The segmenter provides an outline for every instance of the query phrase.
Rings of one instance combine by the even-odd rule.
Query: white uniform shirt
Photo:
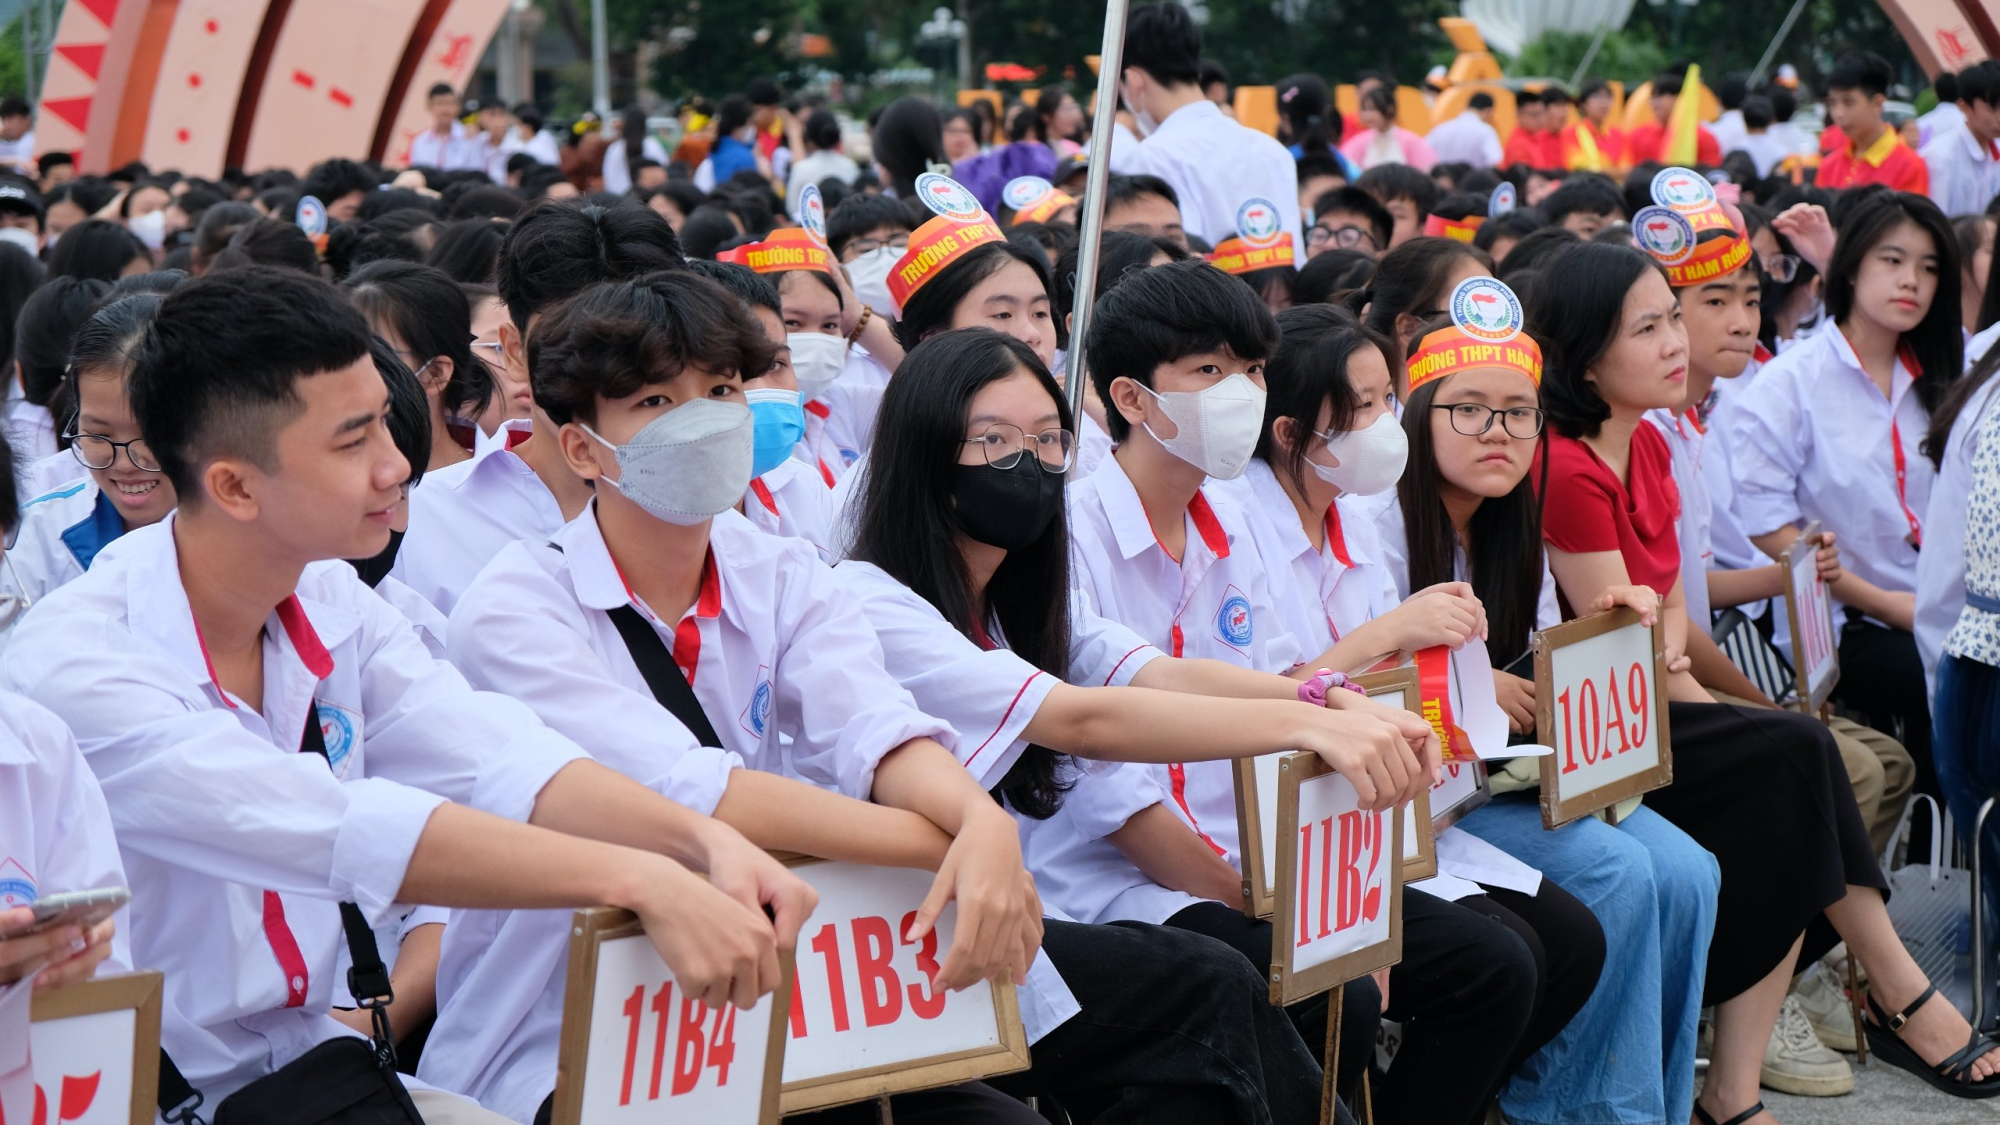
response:
[[[1707,589],[1707,572],[1715,560],[1711,542],[1712,515],[1703,463],[1707,454],[1705,429],[1694,418],[1662,409],[1648,411],[1645,418],[1664,436],[1671,455],[1671,472],[1681,498],[1676,530],[1681,552],[1681,574],[1687,613],[1694,626],[1707,633],[1712,629],[1711,607]]]
[[[0,693],[0,910],[30,905],[43,895],[127,885],[103,794],[67,728],[50,711],[17,695]],[[0,1115],[11,1121],[34,1121],[34,1082],[28,1054],[28,1021],[33,977],[0,987]],[[101,976],[131,969],[129,909],[114,916],[116,930],[110,955],[97,971]]]
[[[59,491],[86,471],[71,450],[60,450],[34,460],[24,460],[16,447],[18,481],[17,496],[22,505],[50,492]]]
[[[428,651],[439,660],[447,659],[447,636],[446,619],[438,609],[392,575],[384,575],[375,588],[377,595],[400,613],[416,630]]]
[[[1900,358],[1893,372],[1893,396],[1887,400],[1862,368],[1844,334],[1835,327],[1794,345],[1759,370],[1753,383],[1732,397],[1725,435],[1737,481],[1737,511],[1746,532],[1754,536],[1815,520],[1837,535],[1844,568],[1888,592],[1914,591],[1918,551],[1909,541],[1911,516],[1920,521],[1929,501],[1935,471],[1918,449],[1929,428],[1928,414],[1912,391],[1912,374]],[[1906,481],[1899,489],[1896,466],[1899,447]]]
[[[1382,511],[1377,521],[1382,557],[1391,579],[1395,583],[1399,600],[1406,599],[1410,592],[1410,583],[1406,527],[1400,504],[1388,504]],[[1545,556],[1537,606],[1535,628],[1539,630],[1561,623],[1562,618],[1554,581]],[[1470,582],[1469,570],[1462,546],[1454,551],[1453,580]],[[1508,659],[1519,658],[1517,653]]]
[[[603,190],[614,194],[625,195],[633,186],[623,139],[613,141],[605,150],[602,164]],[[664,165],[668,162],[668,155],[658,139],[649,135],[642,139],[642,158]]]
[[[1974,459],[1982,443],[1981,418],[1990,411],[2000,388],[2000,379],[1991,378],[1970,396],[1954,422],[1930,498],[1926,523],[1926,545],[1918,560],[1916,585],[1917,597],[1914,634],[1927,674],[1934,679],[1946,638],[1964,610],[1967,531],[1974,480]],[[2000,324],[1977,334],[1965,348],[1969,367],[2000,340]],[[1981,527],[1981,534],[1994,534],[1993,528]]]
[[[815,469],[796,459],[786,459],[761,477],[753,479],[742,503],[742,512],[756,527],[769,533],[803,539],[817,548],[822,559],[830,562],[833,557],[835,513],[832,493]]]
[[[1111,149],[1112,171],[1124,174],[1152,174],[1166,181],[1176,192],[1184,230],[1214,245],[1238,234],[1237,212],[1251,199],[1263,199],[1277,209],[1281,229],[1292,233],[1297,261],[1303,263],[1307,257],[1298,202],[1296,163],[1286,149],[1273,138],[1233,121],[1214,103],[1201,98],[1173,112],[1145,139],[1132,145],[1121,135]]]
[[[918,712],[907,693],[882,669],[881,651],[857,601],[805,543],[761,533],[733,512],[718,516],[712,525],[709,562],[696,603],[677,623],[661,623],[629,590],[599,531],[593,507],[545,543],[525,541],[508,546],[465,592],[451,618],[452,656],[476,685],[520,699],[557,730],[574,736],[596,759],[703,814],[713,814],[733,770],[747,764],[867,800],[879,759],[913,737],[955,740],[950,728]],[[439,1019],[432,1035],[451,1049],[425,1053],[419,1075],[525,1123],[554,1086],[568,938],[568,911],[459,911],[446,928],[438,978]],[[653,697],[607,611],[629,604],[651,623],[687,677],[725,748],[704,747]]]
[[[448,616],[460,594],[505,545],[521,537],[544,542],[565,523],[558,502],[527,462],[507,447],[517,442],[510,435],[532,433],[529,419],[513,419],[498,430],[511,438],[485,447],[470,460],[428,473],[410,493],[410,524],[391,573]]]
[[[25,398],[17,377],[9,376],[0,381],[0,426],[17,462],[24,464],[47,457],[56,452],[55,425],[47,407],[36,405]]]
[[[467,170],[485,171],[483,155],[477,148],[477,138],[467,136],[462,122],[453,121],[448,136],[440,137],[433,128],[428,128],[410,139],[405,167],[428,167],[444,171]]]
[[[1927,145],[1937,137],[1963,123],[1965,119],[1962,108],[1956,102],[1941,102],[1931,110],[1917,117],[1920,146]]]
[[[1926,140],[1920,152],[1929,170],[1928,195],[1947,216],[1981,215],[2000,189],[2000,161],[1991,145],[1982,145],[1963,121]]]
[[[0,589],[9,589],[26,597],[31,605],[86,572],[101,549],[124,534],[124,526],[111,500],[103,496],[91,478],[86,477],[35,498],[22,507],[20,524],[14,546],[6,552],[4,564],[0,564]],[[15,629],[0,632],[0,648]]]
[[[1748,134],[1741,109],[1726,109],[1719,115],[1718,119],[1707,126],[1717,142],[1721,152],[1726,156],[1731,152],[1741,149]]]
[[[1476,111],[1467,109],[1457,116],[1435,126],[1425,137],[1434,152],[1438,163],[1464,162],[1478,168],[1499,167],[1504,157],[1504,148],[1494,128],[1481,119]]]
[[[131,933],[134,963],[166,973],[161,1042],[210,1104],[326,1040],[353,1033],[325,1013],[346,990],[333,971],[342,937],[337,901],[353,901],[377,927],[405,912],[396,902],[413,849],[439,803],[452,800],[521,821],[550,777],[583,753],[510,698],[473,692],[455,669],[430,657],[408,624],[337,560],[307,567],[294,595],[274,609],[265,629],[263,707],[257,710],[218,687],[181,581],[171,518],[126,535],[101,553],[88,573],[39,603],[15,631],[0,686],[35,698],[67,722],[104,790],[133,892]],[[300,752],[306,722],[320,725],[328,758]]]

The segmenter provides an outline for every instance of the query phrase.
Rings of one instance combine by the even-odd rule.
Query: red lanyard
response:
[[[1893,461],[1898,501],[1910,529],[1910,541],[1913,547],[1921,549],[1922,535],[1920,520],[1907,503],[1906,490],[1906,458],[1901,442],[1898,422],[1892,417],[1892,426],[1891,430]]]

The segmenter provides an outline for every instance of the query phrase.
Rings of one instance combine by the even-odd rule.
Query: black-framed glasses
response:
[[[1759,268],[1774,281],[1781,284],[1790,282],[1797,276],[1799,259],[1792,255],[1779,254],[1770,256],[1759,256]]]
[[[851,250],[857,256],[875,251],[885,246],[893,248],[899,254],[907,250],[909,239],[908,234],[897,234],[885,240],[863,237],[852,238],[846,245],[846,249]]]
[[[1379,246],[1371,232],[1358,226],[1348,225],[1332,228],[1316,225],[1305,232],[1308,246],[1315,247],[1331,243],[1338,248],[1361,248],[1364,241],[1369,251],[1379,250]]]
[[[1504,430],[1509,436],[1518,440],[1530,440],[1540,436],[1544,427],[1544,413],[1540,408],[1527,407],[1493,408],[1483,404],[1466,402],[1450,404],[1433,404],[1431,409],[1448,411],[1451,427],[1461,435],[1471,437],[1483,436],[1490,431],[1495,420],[1500,420]]]
[[[72,427],[64,435],[75,458],[89,470],[110,470],[115,464],[119,451],[123,450],[127,459],[136,469],[151,473],[162,472],[161,467],[143,438],[123,442],[113,441],[105,436],[79,432]]]
[[[979,446],[987,464],[998,469],[1012,469],[1032,446],[1040,468],[1052,473],[1064,473],[1073,466],[1076,452],[1075,436],[1072,432],[1059,428],[1051,428],[1032,435],[1009,423],[993,423],[979,436],[963,439],[963,444],[975,444]]]

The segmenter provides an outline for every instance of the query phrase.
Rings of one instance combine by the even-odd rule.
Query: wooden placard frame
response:
[[[582,1125],[583,1079],[588,1061],[590,1028],[599,951],[606,941],[644,935],[644,926],[635,913],[619,908],[601,907],[576,910],[573,916],[551,1125]],[[767,1040],[759,1125],[776,1125],[781,1115],[780,1084],[794,968],[792,957],[783,955],[781,985],[772,995],[773,1008]]]
[[[1295,919],[1296,897],[1280,893],[1272,922],[1273,954],[1269,976],[1271,1004],[1289,1005],[1314,996],[1401,960],[1403,879],[1401,863],[1385,865],[1384,888],[1388,893],[1389,933],[1386,939],[1306,970],[1292,970],[1289,958],[1292,947],[1289,938]],[[1298,832],[1298,789],[1301,784],[1336,772],[1316,754],[1301,752],[1286,755],[1280,763],[1279,839],[1289,842]],[[1384,819],[1390,829],[1386,855],[1401,857],[1401,819],[1400,810]],[[1277,877],[1281,888],[1294,880],[1292,847],[1278,850]]]
[[[1443,829],[1437,825],[1431,810],[1430,789],[1426,785],[1411,802],[1409,813],[1416,845],[1415,856],[1403,859],[1402,878],[1405,884],[1431,878],[1437,874],[1436,834]],[[1420,715],[1420,678],[1413,665],[1351,677],[1352,681],[1363,689],[1371,700],[1381,696],[1401,695],[1403,709]]]
[[[1637,611],[1620,606],[1607,612],[1590,615],[1537,632],[1533,644],[1538,732],[1555,751],[1540,758],[1540,803],[1545,828],[1552,829],[1672,783],[1672,754],[1665,687],[1667,680],[1663,628],[1657,623],[1649,629],[1653,653],[1653,720],[1659,751],[1659,763],[1612,784],[1564,802],[1556,798],[1562,748],[1558,744],[1553,683],[1553,655],[1556,650],[1624,628],[1641,625]]]
[[[953,1052],[916,1061],[869,1067],[780,1085],[779,1111],[786,1115],[847,1104],[895,1094],[938,1088],[1026,1070],[1032,1063],[1013,982],[1004,976],[989,982],[1000,1040],[995,1046]],[[788,867],[802,867],[826,861],[815,857],[783,857]],[[774,1019],[774,1026],[783,1031],[787,1021]],[[789,997],[791,982],[789,965],[785,991]]]
[[[36,993],[30,1001],[30,1022],[46,1022],[126,1009],[135,1010],[130,1117],[131,1125],[151,1125],[157,1115],[163,975],[154,970],[97,977],[51,991]]]
[[[1792,665],[1799,710],[1811,715],[1818,715],[1840,680],[1840,662],[1830,594],[1828,600],[1827,634],[1832,648],[1831,671],[1825,681],[1816,688],[1808,683],[1809,671],[1799,657],[1798,642],[1801,635],[1801,600],[1793,585],[1793,577],[1798,566],[1818,553],[1814,540],[1821,530],[1820,521],[1812,521],[1794,541],[1782,560],[1787,621],[1793,643]]]

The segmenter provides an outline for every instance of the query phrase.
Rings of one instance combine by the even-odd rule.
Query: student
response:
[[[1384,206],[1365,190],[1349,185],[1318,196],[1313,202],[1313,225],[1305,232],[1309,258],[1331,249],[1351,249],[1360,251],[1373,258],[1386,251],[1392,240],[1396,220]]]
[[[1574,101],[1580,116],[1559,128],[1558,137],[1562,169],[1608,174],[1620,171],[1631,163],[1625,156],[1624,133],[1609,124],[1615,100],[1609,84],[1601,79],[1592,79],[1580,89]],[[1531,205],[1540,201],[1529,199]]]
[[[1480,91],[1472,94],[1465,108],[1458,116],[1434,126],[1424,139],[1431,147],[1439,163],[1461,162],[1476,168],[1489,168],[1500,166],[1504,159],[1504,149],[1492,124],[1495,113],[1495,102],[1491,93]]]
[[[1970,526],[1968,502],[1974,485],[1975,463],[1983,441],[1982,418],[1990,409],[1999,383],[1991,377],[2000,366],[2000,350],[1992,346],[2000,331],[1988,324],[1966,344],[1968,371],[1948,391],[1936,410],[1923,451],[1939,470],[1926,513],[1935,550],[1918,558],[1914,633],[1932,692],[1946,639],[1966,604],[1966,531]],[[2000,322],[2000,295],[1984,301],[1978,320]],[[1989,265],[1987,293],[1996,291]]]
[[[493,388],[485,409],[476,420],[481,436],[490,439],[508,420],[529,418],[532,408],[532,398],[528,386],[505,361],[500,340],[500,328],[508,320],[506,305],[492,285],[460,283],[471,312],[471,352],[482,365]],[[497,238],[504,239],[503,227],[494,231]],[[497,263],[498,245],[496,241],[495,258]]]
[[[1322,649],[1331,667],[1358,670],[1437,646],[1457,649],[1482,644],[1483,614],[1467,583],[1452,580],[1421,591],[1400,603],[1372,520],[1353,500],[1392,491],[1407,459],[1403,430],[1389,409],[1396,346],[1341,309],[1308,306],[1278,315],[1282,339],[1265,374],[1269,391],[1257,453],[1244,477],[1217,489],[1235,491],[1247,514],[1251,540],[1264,564],[1278,627],[1288,630],[1303,650]],[[1592,994],[1606,956],[1604,932],[1590,910],[1537,870],[1453,827],[1435,841],[1440,877],[1405,887],[1493,919],[1519,937],[1532,951],[1538,990],[1534,1013],[1511,1051],[1460,1060],[1472,1070],[1497,1066],[1482,1102],[1570,1023]],[[1438,936],[1405,927],[1406,959],[1416,980],[1391,978],[1392,1005],[1434,989],[1413,962],[1439,958]],[[1449,1119],[1437,1102],[1421,1113],[1410,1102],[1411,1085],[1399,1076],[1382,1091],[1385,1105],[1393,1102],[1397,1119]],[[1587,1087],[1567,1080],[1552,1104],[1573,1104]],[[1553,1058],[1528,1073],[1569,1070]],[[1404,1073],[1423,1078],[1419,1054]],[[1612,877],[1650,879],[1650,868]],[[1617,973],[1621,993],[1630,1001],[1626,973]]]
[[[1566,179],[1540,206],[1547,224],[1570,231],[1588,241],[1605,227],[1624,218],[1624,203],[1622,193],[1606,178],[1593,175],[1575,175]]]
[[[175,517],[128,535],[18,626],[0,680],[46,704],[70,725],[105,790],[135,894],[134,961],[166,971],[164,1047],[210,1106],[343,1030],[326,1016],[340,921],[329,900],[351,900],[375,923],[398,901],[487,907],[625,904],[647,919],[649,934],[685,989],[746,1005],[777,984],[776,943],[793,935],[814,901],[810,890],[728,830],[596,766],[512,701],[470,692],[456,672],[430,658],[406,623],[333,559],[370,557],[383,548],[406,465],[382,426],[388,391],[367,355],[366,322],[329,285],[282,271],[246,269],[196,281],[169,295],[141,346],[131,379],[132,410],[181,502]],[[486,1120],[464,1103],[418,1090],[418,1104],[441,1105],[433,1120]],[[721,892],[676,859],[624,846],[642,841],[668,850],[734,893]],[[96,674],[108,661],[123,669],[115,685]],[[775,905],[779,931],[754,907]],[[179,786],[200,799],[165,800]]]
[[[1247,199],[1268,199],[1279,210],[1279,229],[1294,233],[1296,260],[1304,260],[1295,162],[1282,144],[1229,118],[1203,95],[1199,82],[1201,34],[1188,10],[1172,0],[1136,8],[1126,24],[1122,74],[1117,76],[1119,95],[1137,120],[1144,138],[1135,145],[1121,139],[1111,148],[1114,173],[1157,175],[1170,186],[1187,233],[1213,244],[1235,232],[1238,207]],[[1143,233],[1167,234],[1163,229]]]
[[[447,82],[434,83],[427,93],[426,105],[432,119],[430,126],[410,139],[404,161],[406,167],[431,168],[443,171],[466,169],[484,171],[475,138],[468,138],[459,117],[462,105],[457,91]],[[331,210],[337,199],[320,196],[322,202],[328,204],[330,217],[345,221],[352,215],[334,215]],[[309,188],[305,194],[315,194]]]
[[[1443,196],[1443,190],[1430,176],[1404,164],[1386,164],[1369,169],[1354,185],[1373,196],[1393,217],[1393,227],[1387,249],[1393,249],[1421,234],[1430,210]]]
[[[830,211],[827,218],[827,242],[862,303],[880,317],[895,318],[895,308],[885,283],[890,269],[907,248],[912,227],[908,211],[898,201],[876,194],[854,193]]]
[[[1928,199],[1908,193],[1885,193],[1861,204],[1842,226],[1827,273],[1826,309],[1835,324],[1780,354],[1731,400],[1723,423],[1738,481],[1737,512],[1756,545],[1773,559],[1781,558],[1808,521],[1837,536],[1844,569],[1831,594],[1849,609],[1840,634],[1842,681],[1835,695],[1879,730],[1901,729],[1901,740],[1916,760],[1919,792],[1936,792],[1928,738],[1930,711],[1913,629],[1917,564],[1935,466],[1919,451],[1935,409],[1963,367],[1956,245],[1944,217]]]
[[[1471,277],[1491,275],[1482,260],[1465,244],[1449,238],[1419,237],[1382,256],[1367,286],[1349,297],[1349,305],[1368,329],[1393,341],[1399,350],[1407,350],[1423,326],[1442,312],[1447,298],[1463,281]],[[1394,397],[1398,403],[1408,398],[1401,386]],[[1401,364],[1392,369],[1401,379]]]
[[[1312,157],[1332,162],[1321,166],[1347,183],[1358,177],[1362,170],[1338,151],[1345,125],[1333,106],[1331,94],[1322,78],[1313,74],[1296,74],[1280,80],[1277,85],[1280,138],[1296,161],[1302,162],[1299,172],[1302,206],[1331,186],[1308,192],[1305,161]]]
[[[644,108],[635,103],[627,106],[620,115],[618,136],[605,150],[602,173],[604,179],[603,190],[614,195],[623,195],[631,191],[635,185],[633,172],[646,160],[663,167],[669,157],[659,139],[650,133]],[[729,175],[721,175],[717,182],[727,182]]]
[[[1291,307],[1298,270],[1290,240],[1279,239],[1274,243],[1268,224],[1272,217],[1269,209],[1257,206],[1255,201],[1247,201],[1241,211],[1244,218],[1235,237],[1223,239],[1207,257],[1211,264],[1244,282],[1275,312]]]
[[[1569,606],[1603,606],[1608,590],[1629,584],[1664,593],[1658,611],[1666,649],[1675,780],[1643,801],[1716,855],[1723,874],[1715,940],[1710,944],[1705,996],[1717,1005],[1715,1049],[1696,1115],[1705,1123],[1754,1120],[1760,1069],[1796,960],[1818,958],[1838,935],[1871,977],[1869,1043],[1883,1058],[1955,1097],[1986,1097],[1999,1092],[2000,1048],[1969,1030],[1950,1004],[1941,1003],[1893,931],[1883,901],[1884,884],[1831,735],[1808,715],[1717,704],[1686,672],[1686,605],[1674,525],[1674,491],[1666,442],[1644,420],[1645,410],[1678,404],[1685,380],[1687,344],[1670,286],[1650,260],[1633,249],[1587,243],[1565,252],[1539,281],[1527,314],[1549,357],[1542,402],[1556,431],[1547,443],[1544,509],[1550,568]],[[1793,849],[1781,872],[1767,862],[1773,839]]]
[[[1425,138],[1396,124],[1398,111],[1395,91],[1387,86],[1377,86],[1361,98],[1358,116],[1361,127],[1341,145],[1341,153],[1365,171],[1385,165],[1405,164],[1427,175],[1437,163],[1438,158]]]
[[[433,471],[469,460],[481,434],[474,420],[486,410],[496,390],[486,364],[474,362],[468,340],[471,309],[459,285],[438,269],[409,262],[377,261],[353,271],[341,285],[351,300],[422,382],[430,405],[431,450],[424,469]]]
[[[1883,118],[1883,109],[1894,72],[1889,62],[1872,52],[1848,53],[1837,62],[1827,79],[1829,113],[1842,138],[1840,146],[1825,154],[1814,183],[1828,191],[1879,183],[1895,191],[1922,194],[1928,190],[1929,176],[1925,159],[1909,148]]]
[[[434,472],[411,497],[411,529],[399,553],[394,574],[447,616],[460,592],[506,543],[525,536],[545,539],[582,511],[592,491],[570,473],[554,443],[533,440],[554,430],[539,417],[505,422],[486,448],[469,460]],[[600,280],[680,267],[679,243],[663,218],[634,202],[608,206],[557,202],[530,209],[510,230],[499,261],[498,288],[508,308],[508,320],[498,328],[503,361],[523,383],[527,374],[523,341],[536,315],[546,306]]]
[[[1630,166],[1667,162],[1668,132],[1674,109],[1685,86],[1685,71],[1669,71],[1656,75],[1651,84],[1649,104],[1652,120],[1634,127],[1626,136],[1625,163]],[[1697,123],[1696,147],[1693,164],[1705,168],[1719,167],[1723,161],[1724,149],[1717,136],[1706,127]]]
[[[127,532],[162,521],[176,506],[176,491],[142,435],[127,398],[127,386],[133,352],[157,313],[162,298],[150,294],[121,297],[95,313],[78,333],[66,377],[72,385],[66,397],[77,405],[65,433],[72,471],[84,474],[23,504],[13,547],[7,555],[9,585],[31,605],[86,572],[102,549]],[[0,642],[10,634],[5,625],[0,625]]]
[[[547,311],[530,334],[530,369],[539,403],[576,475],[603,485],[587,511],[548,541],[513,544],[480,574],[454,612],[455,660],[480,687],[520,699],[620,771],[743,830],[760,846],[844,860],[939,870],[915,937],[950,899],[958,903],[959,928],[935,984],[954,989],[1003,974],[1022,983],[1041,937],[1040,911],[1012,823],[936,740],[950,728],[920,713],[882,669],[871,627],[807,543],[763,534],[729,511],[750,482],[752,418],[743,403],[739,371],[765,369],[775,349],[735,296],[703,278],[677,270],[625,283],[602,283]],[[543,912],[477,919],[468,934],[457,915],[445,938],[443,1041],[479,1040],[489,1050],[455,1051],[424,1071],[524,1122],[555,1081],[553,981],[566,954],[567,925]],[[648,691],[641,654],[617,614],[622,606],[687,678],[703,713],[747,717],[691,732]],[[490,1023],[496,987],[521,976],[512,957],[495,964],[491,944],[529,936],[538,933],[536,988],[500,1005],[516,1022],[536,1008],[539,1032]],[[532,1073],[522,1075],[516,1040],[540,1043]],[[949,842],[926,830],[925,818],[953,834]],[[453,993],[470,1003],[460,1024]],[[871,799],[914,816],[857,804]]]
[[[804,186],[818,184],[830,177],[851,185],[860,174],[859,165],[841,151],[842,135],[838,118],[829,109],[816,109],[804,120],[801,135],[804,151],[791,165],[787,177],[786,198],[792,209],[792,217],[796,220],[797,201]]]
[[[402,495],[391,521],[389,544],[374,556],[348,560],[364,583],[407,618],[434,657],[445,660],[445,617],[391,573],[409,524],[408,492],[420,483],[425,473],[424,459],[431,448],[431,413],[428,396],[417,376],[405,365],[394,347],[377,334],[370,342],[370,356],[389,393],[389,409],[386,419],[391,438],[410,465],[410,477],[402,486]]]
[[[1948,217],[1983,214],[1994,197],[2000,194],[2000,158],[1996,158],[1994,146],[2000,135],[2000,66],[1987,59],[1968,67],[1955,78],[1963,110],[1960,121],[1944,125],[1924,144],[1919,154],[1929,175],[1927,194]],[[1940,84],[1948,75],[1939,75]]]
[[[1108,177],[1104,213],[1104,229],[1170,239],[1186,249],[1188,244],[1177,192],[1159,176],[1143,174],[1115,175]]]
[[[747,490],[734,507],[762,531],[808,540],[830,562],[835,541],[832,493],[816,469],[794,455],[808,427],[778,292],[765,277],[737,263],[690,263],[691,270],[727,289],[756,321],[775,353],[766,371],[742,378],[744,398],[753,420],[752,476]]]
[[[1547,129],[1548,109],[1539,94],[1524,92],[1516,100],[1515,125],[1505,144],[1498,165],[1504,168],[1523,166],[1531,168],[1547,168],[1556,166],[1559,162],[1549,162],[1545,138],[1553,136],[1553,131]]]

